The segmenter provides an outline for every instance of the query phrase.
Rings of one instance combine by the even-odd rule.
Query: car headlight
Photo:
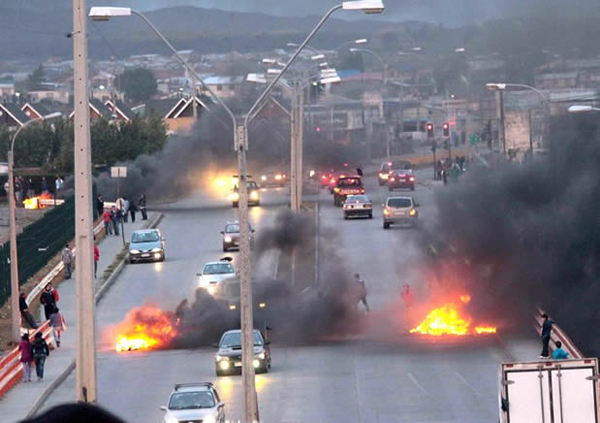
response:
[[[216,361],[218,362],[225,361],[229,361],[229,357],[227,356],[216,355]]]
[[[409,215],[414,217],[415,215],[416,217],[417,213],[416,209],[411,209],[409,213]]]
[[[202,422],[205,423],[216,423],[216,418],[214,416],[210,415],[211,416],[207,416],[203,417]]]
[[[232,238],[229,236],[225,236],[224,240],[227,244],[228,243],[232,242]]]
[[[135,249],[129,251],[131,252],[129,253],[134,254],[139,254],[140,252],[139,250]]]
[[[150,251],[154,253],[161,252],[162,252],[162,249],[160,248],[154,248]]]
[[[262,175],[261,178],[262,181],[266,181],[267,179],[268,178],[264,175]]]
[[[282,179],[282,175],[281,174],[277,174],[275,177],[276,180],[280,180]]]
[[[259,196],[257,191],[252,191],[250,194],[250,198],[254,200],[258,199]]]
[[[265,353],[263,352],[259,354],[256,357],[261,360],[264,360],[265,358]]]
[[[168,423],[179,423],[179,420],[176,418],[172,416],[170,416],[165,419],[165,422]]]
[[[234,192],[232,195],[233,202],[234,201],[238,201],[239,199],[239,194],[238,192]]]
[[[207,289],[207,290],[210,295],[214,295],[215,294],[217,289],[216,286],[209,286]]]

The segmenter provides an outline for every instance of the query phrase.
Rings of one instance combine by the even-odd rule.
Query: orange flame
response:
[[[117,352],[159,348],[167,346],[177,335],[171,315],[154,306],[145,305],[131,310],[122,322],[112,329],[117,333],[116,346]]]
[[[431,311],[417,327],[410,330],[410,333],[416,333],[433,336],[454,335],[463,336],[471,334],[483,335],[496,333],[496,327],[490,326],[477,326],[472,330],[470,329],[472,320],[470,316],[461,316],[457,307],[451,302]],[[463,304],[469,303],[472,297],[468,294],[462,294],[459,298]]]
[[[24,208],[30,210],[34,210],[39,208],[39,197],[33,197],[23,200],[23,202]]]

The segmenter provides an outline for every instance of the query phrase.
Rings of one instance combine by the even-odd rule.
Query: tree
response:
[[[40,63],[39,67],[30,74],[25,81],[25,86],[24,88],[28,91],[33,91],[42,89],[42,84],[45,80],[45,72],[43,67]]]
[[[137,68],[130,70],[126,70],[121,74],[117,76],[116,84],[125,94],[127,99],[132,102],[140,102],[145,101],[152,97],[157,91],[157,81],[152,71],[144,68]]]

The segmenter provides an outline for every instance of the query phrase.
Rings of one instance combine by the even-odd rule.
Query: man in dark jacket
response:
[[[46,358],[49,356],[49,349],[47,344],[43,337],[41,332],[37,332],[31,346],[32,350],[32,354],[35,362],[38,381],[42,381],[44,374],[44,366]]]
[[[46,320],[48,320],[53,312],[56,305],[56,297],[53,291],[52,284],[49,283],[45,288],[44,292],[41,294],[40,301],[44,306],[44,309]]]
[[[98,195],[96,201],[96,208],[98,213],[98,217],[100,217],[103,215],[104,211],[104,202],[103,197],[102,195]]]
[[[38,325],[34,318],[29,311],[25,293],[21,292],[19,296],[19,305],[22,318],[23,318],[32,329],[37,329]]]
[[[145,194],[142,194],[139,199],[139,208],[141,212],[142,216],[142,220],[147,220],[146,203],[146,199]]]
[[[135,224],[135,220],[137,208],[133,199],[130,203],[129,210],[131,218],[131,222]]]
[[[555,322],[552,319],[551,321],[546,313],[542,314],[543,321],[541,335],[543,347],[541,354],[539,358],[549,358],[549,351],[548,349],[551,336],[552,327]]]

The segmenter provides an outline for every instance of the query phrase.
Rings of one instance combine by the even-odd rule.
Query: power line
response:
[[[96,30],[100,36],[111,52],[113,56],[115,56],[118,60],[122,60],[120,56],[116,52],[109,41],[108,40],[104,35],[102,31],[101,31],[93,20],[91,20],[93,26]]]

